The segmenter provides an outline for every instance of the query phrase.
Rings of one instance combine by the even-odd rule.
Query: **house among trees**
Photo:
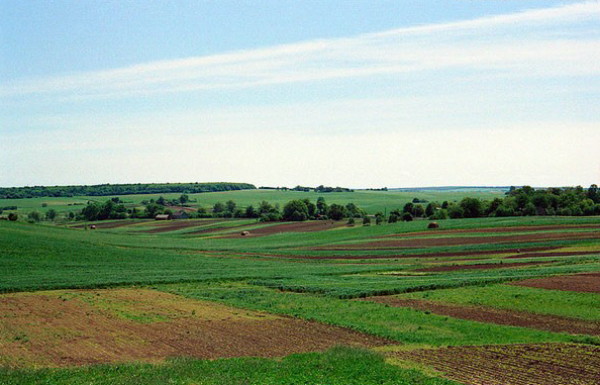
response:
[[[155,220],[168,220],[172,219],[172,216],[169,214],[158,214],[155,216]]]

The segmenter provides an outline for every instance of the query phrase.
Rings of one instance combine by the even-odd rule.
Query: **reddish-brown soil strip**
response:
[[[417,269],[413,271],[421,272],[439,272],[461,270],[493,269],[498,269],[516,267],[536,265],[551,263],[553,261],[544,261],[540,262],[534,262],[512,263],[488,263],[482,264],[460,265],[454,265],[436,266],[425,268]]]
[[[523,344],[505,345],[452,347],[437,349],[423,349],[390,353],[394,358],[415,362],[433,367],[437,371],[444,373],[444,377],[469,385],[597,385],[600,378],[600,346],[554,343],[543,344]]]
[[[564,251],[554,252],[532,253],[524,253],[516,255],[505,257],[511,259],[527,258],[544,257],[553,257],[557,256],[558,257],[571,256],[594,255],[600,255],[600,250],[594,251]]]
[[[250,224],[243,224],[239,225],[236,225],[227,227],[225,226],[211,228],[195,230],[195,231],[185,233],[185,235],[196,235],[207,234],[215,232],[223,231],[232,230],[239,228],[248,227],[252,225]]]
[[[256,237],[272,235],[274,234],[288,232],[311,232],[322,231],[341,227],[347,224],[343,221],[308,221],[304,222],[298,222],[284,223],[248,230],[249,234],[243,237],[240,233],[228,234],[221,237],[222,238],[235,238]]]
[[[557,240],[581,240],[600,239],[600,232],[572,232],[570,233],[539,233],[519,235],[495,236],[434,238],[414,239],[403,239],[385,240],[377,242],[370,242],[355,244],[329,246],[316,248],[318,250],[358,250],[381,249],[423,248],[428,247],[456,246],[486,244],[526,243],[533,242],[539,242]]]
[[[451,252],[429,253],[392,254],[384,255],[335,255],[321,256],[299,255],[281,255],[290,258],[317,259],[389,259],[412,258],[434,258],[457,257],[484,255],[519,253],[525,251],[531,252],[536,251],[553,250],[558,248],[556,247],[530,247],[532,248],[488,250],[468,251]]]
[[[600,293],[600,273],[583,273],[585,274],[566,275],[524,280],[510,283],[513,285],[523,286],[546,289],[566,291],[570,291],[594,293]]]
[[[156,227],[149,229],[145,230],[142,232],[153,234],[179,230],[191,227],[213,224],[222,220],[169,220],[167,221],[156,221]]]
[[[122,227],[127,226],[134,225],[142,223],[152,222],[154,220],[138,220],[134,221],[128,220],[118,220],[120,221],[105,222],[107,223],[101,222],[93,222],[97,229],[109,229]],[[77,228],[82,229],[87,226],[88,228],[91,224],[82,224],[80,225],[72,226],[72,228]]]
[[[189,356],[206,359],[243,356],[277,357],[300,352],[323,350],[338,344],[364,347],[386,345],[388,341],[346,329],[302,320],[237,309],[214,303],[193,300],[169,294],[145,290],[120,289],[109,291],[85,291],[74,297],[45,294],[17,294],[0,296],[0,366],[17,367],[40,366],[52,367],[100,363],[135,361],[157,362],[172,356]],[[136,317],[122,317],[129,313]]]
[[[600,229],[600,225],[594,224],[589,224],[585,225],[552,225],[530,226],[516,226],[512,227],[508,226],[504,227],[479,228],[469,229],[433,229],[425,231],[394,234],[387,235],[380,238],[395,237],[403,237],[424,236],[452,234],[477,233],[493,233],[512,232],[545,231],[562,230],[585,229]]]
[[[481,322],[513,326],[526,327],[557,332],[565,332],[575,334],[579,334],[600,335],[600,323],[550,315],[535,314],[526,312],[492,308],[484,306],[470,306],[442,303],[434,301],[411,299],[405,299],[389,296],[383,296],[379,297],[369,297],[362,300],[376,302],[396,307],[408,307],[441,315]]]

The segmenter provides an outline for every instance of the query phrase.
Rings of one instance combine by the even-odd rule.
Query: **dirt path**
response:
[[[371,301],[397,307],[408,307],[441,315],[481,322],[513,326],[518,326],[551,331],[556,332],[565,332],[575,334],[579,334],[600,335],[600,323],[593,322],[557,316],[536,314],[526,312],[491,308],[482,306],[468,306],[413,299],[402,299],[391,296],[382,296],[380,297],[369,297],[362,300]]]
[[[588,273],[572,275],[566,275],[524,280],[510,283],[513,285],[523,286],[546,289],[593,293],[600,293],[600,272],[598,273]]]

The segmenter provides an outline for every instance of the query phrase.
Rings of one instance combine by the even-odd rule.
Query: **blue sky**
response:
[[[587,185],[600,182],[600,106],[600,6],[599,2],[517,1],[286,1],[61,1],[47,2],[7,0],[0,7],[0,186],[183,181],[245,181],[262,185],[338,185],[358,187],[445,185]]]

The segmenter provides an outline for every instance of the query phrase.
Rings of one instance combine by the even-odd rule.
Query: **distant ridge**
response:
[[[508,191],[511,186],[438,186],[436,187],[432,186],[427,187],[421,187],[399,188],[388,188],[389,191],[409,192],[430,191],[499,191]],[[518,185],[514,187],[519,187]]]

